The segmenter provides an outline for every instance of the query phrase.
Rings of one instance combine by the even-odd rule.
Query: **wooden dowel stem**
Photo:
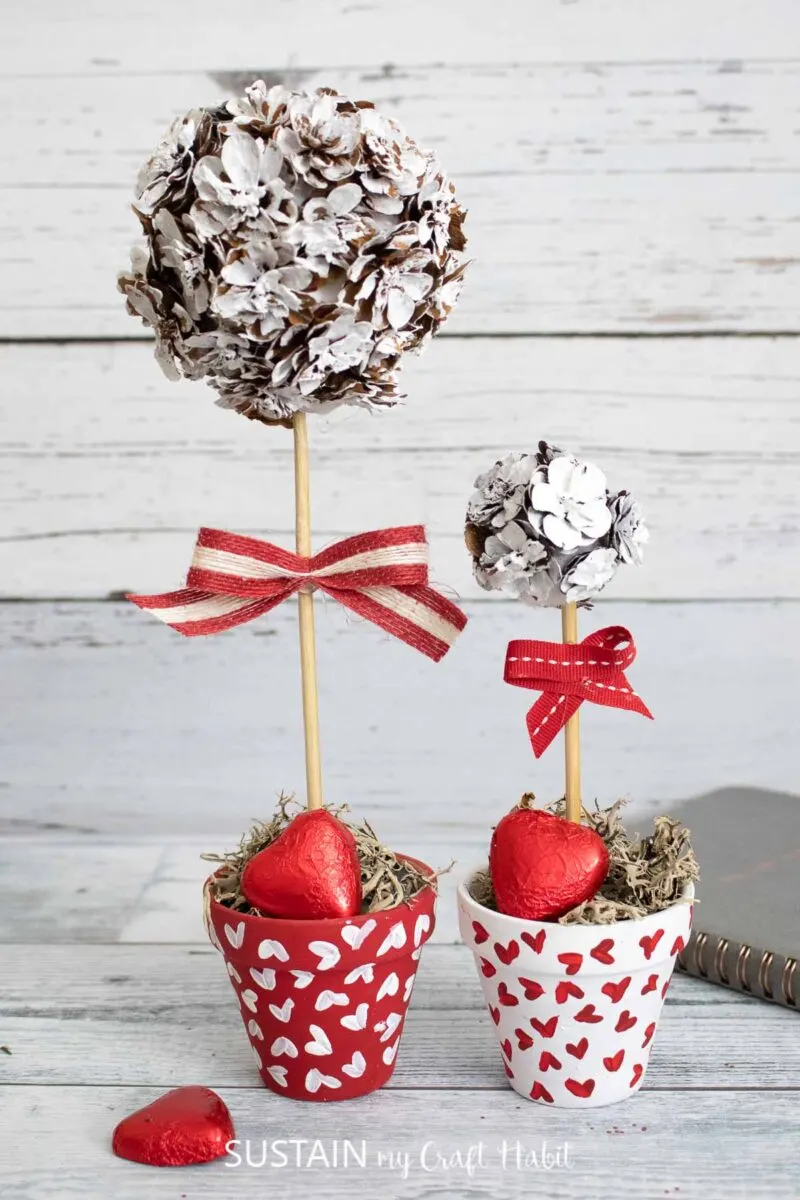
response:
[[[566,816],[568,820],[579,823],[581,819],[581,772],[579,711],[576,711],[565,726],[565,782]],[[562,622],[562,643],[575,645],[578,641],[577,607],[575,603],[564,604],[561,610]]]
[[[298,592],[299,630],[307,789],[307,808],[312,809],[321,808],[323,801],[320,745],[313,592],[309,589]],[[308,444],[306,415],[298,412],[293,419],[296,523],[296,549],[298,556],[311,557],[311,524]]]

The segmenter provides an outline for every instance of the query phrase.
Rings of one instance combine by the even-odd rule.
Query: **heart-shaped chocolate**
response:
[[[210,1089],[198,1086],[186,1086],[171,1091],[125,1118],[118,1124],[113,1134],[112,1149],[117,1156],[149,1165],[160,1166],[183,1166],[211,1161],[225,1155],[227,1144],[235,1139],[234,1126],[228,1109],[220,1097]]]
[[[525,919],[545,920],[559,917],[595,894],[606,877],[609,865],[608,851],[601,837],[589,828],[542,811],[517,807],[500,820],[493,834],[490,851],[490,869],[497,906],[501,913]]]
[[[249,903],[266,915],[294,919],[340,918],[354,916],[360,911],[362,895],[360,866],[355,839],[347,827],[324,808],[298,814],[276,840],[249,860],[242,873],[241,889]]]

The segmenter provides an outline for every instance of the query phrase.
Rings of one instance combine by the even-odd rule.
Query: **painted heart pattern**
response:
[[[520,952],[519,943],[513,939],[507,945],[497,942],[494,945],[495,953],[502,964],[507,965],[514,961],[518,956]]]
[[[539,1070],[546,1071],[552,1068],[560,1071],[562,1064],[550,1051],[546,1050],[541,1053],[539,1060]]]
[[[579,1081],[569,1077],[565,1082],[566,1089],[571,1092],[574,1096],[582,1098],[588,1098],[593,1094],[595,1086],[595,1079],[588,1079],[583,1081]]]
[[[530,1000],[536,1000],[545,993],[545,988],[537,981],[529,979],[525,977],[519,977],[518,982],[523,988],[525,999]]]
[[[291,921],[233,913],[211,900],[212,941],[223,951],[229,979],[240,1003],[244,1024],[263,1082],[272,1090],[297,1099],[325,1101],[357,1097],[385,1084],[394,1069],[408,1004],[414,984],[419,956],[434,927],[434,893],[428,888],[405,906],[368,916],[321,920]]]
[[[607,1056],[603,1058],[603,1064],[608,1071],[615,1072],[619,1070],[624,1059],[625,1053],[624,1048],[620,1048],[613,1056]]]
[[[392,971],[384,980],[377,992],[376,999],[380,1000],[387,996],[392,996],[396,995],[400,987],[400,983],[398,975]]]
[[[512,992],[509,989],[505,982],[501,981],[498,987],[498,999],[500,1004],[507,1007],[515,1006],[519,1004],[519,998]]]
[[[617,983],[610,981],[602,986],[601,991],[611,999],[612,1003],[619,1003],[622,999],[631,983],[631,976],[627,976]]]
[[[376,927],[376,922],[371,919],[360,925],[351,924],[345,925],[341,932],[342,939],[354,950],[358,950]]]
[[[582,999],[586,993],[577,985],[570,981],[561,981],[556,985],[555,994],[555,999],[557,1004],[562,1005],[572,998]]]
[[[516,1028],[514,1032],[517,1039],[517,1045],[519,1050],[526,1050],[531,1048],[534,1044],[533,1039],[528,1032],[520,1028]]]
[[[546,940],[546,930],[539,930],[536,935],[532,935],[526,931],[521,934],[521,940],[537,954],[541,954]]]
[[[355,1050],[351,1062],[343,1065],[342,1068],[343,1073],[355,1079],[360,1078],[364,1073],[366,1069],[366,1060],[361,1052]]]
[[[611,938],[605,938],[590,950],[590,956],[597,961],[605,965],[610,965],[614,963],[614,959],[612,952],[614,945],[614,940]]]
[[[583,960],[582,954],[570,952],[562,953],[557,956],[559,962],[563,964],[567,975],[573,975],[578,973],[581,967]]]
[[[591,934],[583,927],[555,926],[526,929],[477,906],[463,909],[459,918],[462,935],[474,954],[479,978],[495,1026],[502,1067],[514,1090],[539,1103],[570,1107],[593,1106],[624,1098],[640,1085],[646,1068],[665,993],[676,958],[688,938],[690,906],[668,910],[660,924],[631,921]]]
[[[349,1030],[358,1031],[366,1028],[369,1010],[369,1005],[366,1003],[362,1003],[357,1006],[354,1012],[341,1017],[340,1024]]]
[[[647,960],[650,960],[664,934],[664,929],[659,929],[653,934],[644,936],[639,940],[639,944],[642,949]]]
[[[567,1053],[580,1060],[583,1058],[589,1046],[588,1038],[582,1037],[578,1043],[567,1043],[566,1047]]]

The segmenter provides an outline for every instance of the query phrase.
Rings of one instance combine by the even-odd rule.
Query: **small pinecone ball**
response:
[[[638,503],[627,491],[609,492],[603,471],[542,440],[536,453],[510,453],[477,479],[467,510],[466,543],[472,557],[475,577],[481,588],[506,592],[534,606],[556,607],[573,602],[585,607],[614,576],[620,563],[640,564],[649,535]]]
[[[132,269],[118,278],[128,309],[156,331],[156,357],[169,378],[206,379],[219,393],[218,404],[266,422],[287,421],[298,411],[327,411],[345,403],[376,409],[398,402],[397,373],[403,353],[420,349],[450,313],[461,287],[464,213],[435,154],[421,149],[397,124],[364,101],[354,102],[326,88],[309,95],[256,81],[241,98],[218,107],[194,110],[175,121],[139,175],[135,207],[147,244],[132,251]]]

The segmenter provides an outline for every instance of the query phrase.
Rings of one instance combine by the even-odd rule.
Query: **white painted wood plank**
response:
[[[138,1024],[154,1019],[173,1025],[219,1018],[220,1002],[231,999],[224,970],[219,971],[219,953],[205,940],[203,945],[57,944],[2,944],[6,970],[1,1004],[5,1017],[53,1020],[68,1012],[72,1019],[128,1021]],[[484,1003],[469,953],[462,945],[445,945],[436,941],[426,944],[412,998],[415,1010],[483,1009]],[[677,972],[669,989],[670,1020],[682,1019],[689,1008],[709,1008],[713,1020],[734,1020],[722,1009],[736,1008],[735,1019],[757,1025],[764,1018],[773,1024],[780,1010],[743,994]],[[25,1063],[14,1064],[14,1068],[25,1069]]]
[[[799,60],[778,59],[660,61],[508,62],[500,66],[481,60],[460,66],[451,61],[402,67],[303,65],[285,72],[285,83],[310,90],[329,85],[354,98],[366,97],[399,119],[421,144],[436,148],[459,185],[483,173],[506,177],[508,190],[540,187],[529,176],[728,171],[773,174],[799,170],[800,132],[796,127]],[[42,75],[0,76],[0,104],[18,112],[5,150],[6,186],[58,188],[91,187],[131,189],[142,160],[176,115],[202,104],[214,104],[240,92],[258,73],[220,70],[194,60],[189,70],[97,71],[86,65],[58,80],[59,107],[42,107]]]
[[[46,847],[34,843],[28,850],[21,839],[14,848],[5,843],[0,852],[4,901],[0,915],[0,941],[63,942],[102,942],[115,941],[138,907],[140,897],[157,874],[160,860],[166,849],[163,845],[150,845],[143,853],[140,847],[121,842],[99,846],[83,841],[77,858],[67,843],[49,842]],[[8,788],[0,788],[5,808],[9,803],[10,795]],[[187,893],[183,906],[189,908],[191,901]]]
[[[190,1077],[215,1088],[259,1086],[259,1079],[241,1019],[240,1008],[218,954],[200,955],[175,947],[155,972],[151,964],[154,946],[132,947],[124,958],[114,953],[112,970],[103,952],[89,955],[84,947],[63,947],[51,960],[51,947],[19,947],[29,956],[26,964],[18,952],[7,961],[17,963],[22,981],[0,1005],[3,1041],[12,1053],[3,1065],[2,1082],[23,1085],[144,1085],[168,1088]],[[727,1004],[725,989],[699,984],[714,994],[694,1003],[694,981],[679,979],[685,1002],[667,1000],[646,1081],[651,1089],[797,1088],[800,1059],[796,1014],[750,998],[741,1004]],[[500,1091],[506,1087],[502,1064],[470,954],[465,948],[428,947],[424,952],[391,1088],[416,1089],[469,1088]],[[80,989],[70,988],[63,980],[72,974],[81,976]]]
[[[0,762],[7,830],[46,834],[48,825],[125,836],[179,835],[208,850],[233,845],[252,819],[270,812],[280,789],[304,791],[295,613],[288,603],[265,620],[214,638],[186,641],[128,605],[7,605],[1,610],[4,716],[0,729]],[[507,604],[470,606],[471,623],[447,660],[438,667],[369,626],[354,626],[333,606],[319,613],[318,639],[324,772],[328,799],[374,822],[383,837],[410,852],[440,848],[439,864],[462,852],[468,865],[483,856],[490,826],[531,787],[543,802],[562,793],[562,759],[556,750],[535,762],[523,720],[532,696],[501,681],[507,640],[528,634],[557,637],[557,621]],[[602,605],[582,622],[586,632],[610,622],[628,626],[634,633],[640,653],[630,675],[657,718],[654,722],[595,706],[586,710],[583,725],[585,795],[607,805],[622,794],[634,798],[631,823],[678,800],[735,783],[796,791],[795,680],[800,669],[800,643],[791,634],[798,609],[792,604]]]
[[[798,217],[793,176],[798,170],[797,81],[800,63],[787,59],[790,40],[776,62],[758,60],[740,26],[740,57],[705,60],[687,47],[687,61],[665,62],[663,48],[654,41],[644,60],[604,62],[595,51],[587,62],[522,62],[499,66],[479,51],[461,67],[447,54],[445,66],[317,66],[331,59],[303,59],[291,67],[290,81],[307,86],[334,85],[349,93],[364,93],[402,118],[420,140],[439,149],[470,211],[470,252],[477,261],[449,332],[582,330],[797,329],[793,299],[800,269],[794,231]],[[49,105],[41,73],[0,75],[0,105],[19,114],[11,126],[0,250],[6,288],[0,303],[0,334],[7,337],[146,336],[143,327],[126,316],[113,282],[139,226],[126,208],[138,166],[175,113],[206,100],[212,103],[246,79],[233,60],[191,58],[180,70],[155,72],[148,52],[147,74],[115,65],[99,71],[84,59],[82,39],[73,68],[59,82],[59,106]],[[508,45],[509,57],[518,58],[517,40]],[[329,8],[323,26],[335,19]]]
[[[474,584],[460,532],[473,478],[499,454],[550,437],[601,462],[612,482],[635,490],[645,507],[653,534],[644,568],[619,572],[612,586],[614,597],[647,599],[800,596],[800,504],[796,484],[800,454],[800,423],[797,416],[798,359],[793,341],[756,338],[739,340],[440,341],[407,369],[408,405],[376,417],[350,410],[313,420],[311,435],[316,545],[363,528],[425,520],[431,533],[434,576],[469,598],[483,595]],[[158,592],[181,583],[200,523],[290,540],[293,521],[291,438],[284,430],[266,430],[214,406],[212,393],[200,385],[165,381],[145,344],[103,346],[0,346],[0,367],[15,402],[0,409],[0,596],[102,595],[127,589]],[[693,513],[688,530],[677,515]]]
[[[774,1200],[795,1200],[800,1120],[796,1092],[669,1093],[644,1090],[629,1103],[586,1113],[535,1108],[508,1089],[497,1094],[467,1092],[384,1091],[343,1108],[335,1104],[307,1107],[258,1090],[220,1090],[232,1111],[239,1139],[249,1141],[257,1162],[263,1141],[298,1138],[321,1139],[331,1154],[333,1139],[365,1140],[368,1166],[311,1171],[293,1165],[273,1175],[269,1167],[232,1170],[221,1160],[204,1168],[153,1170],[112,1158],[109,1146],[112,1129],[123,1116],[158,1096],[157,1088],[32,1087],[0,1089],[0,1106],[7,1135],[0,1144],[0,1168],[11,1200],[108,1200],[141,1200],[145,1187],[148,1198],[189,1196],[194,1200],[235,1192],[237,1198],[263,1197],[270,1184],[279,1184],[281,1197],[303,1200],[322,1187],[331,1200],[384,1196],[397,1200],[432,1194],[504,1200],[520,1197],[552,1197],[555,1191],[566,1200],[619,1200],[621,1179],[627,1195],[646,1200],[677,1194],[683,1200],[748,1200],[766,1194]],[[517,1169],[513,1156],[503,1164],[500,1147],[504,1141],[541,1153],[569,1143],[570,1170]],[[485,1165],[471,1177],[463,1170],[425,1170],[421,1161],[423,1146],[446,1157],[483,1142]],[[409,1173],[377,1166],[380,1150],[409,1154]]]
[[[209,843],[191,843],[187,845],[168,844],[162,851],[157,872],[142,891],[118,935],[122,943],[163,944],[208,943],[202,919],[202,885],[213,868],[199,856],[207,850]],[[436,926],[431,940],[436,944],[452,945],[460,941],[457,917],[456,892],[458,884],[477,865],[487,860],[487,838],[476,834],[471,838],[456,830],[448,837],[437,829],[432,836],[427,829],[415,834],[401,828],[403,823],[398,814],[387,814],[387,819],[380,822],[380,837],[400,852],[410,854],[436,870],[445,872],[440,879]],[[455,866],[447,870],[455,858]]]
[[[569,4],[532,0],[521,7],[516,0],[497,0],[489,7],[474,0],[441,0],[433,6],[422,0],[407,0],[400,20],[393,0],[375,0],[367,6],[342,0],[304,0],[301,7],[289,0],[268,0],[247,14],[247,36],[213,0],[163,3],[146,0],[131,8],[121,8],[112,0],[78,0],[66,8],[55,0],[41,0],[34,8],[22,0],[5,0],[7,23],[0,61],[0,74],[15,76],[44,72],[60,76],[82,68],[101,75],[111,70],[196,70],[199,62],[241,70],[277,70],[311,64],[417,63],[422,52],[429,61],[506,63],[510,59],[577,62],[592,58],[599,60],[770,57],[787,57],[800,50],[800,28],[793,0],[763,0],[757,10],[739,0],[704,0],[701,20],[693,0],[676,0],[666,8],[656,0],[642,0],[632,7],[626,0],[574,0]]]
[[[465,176],[461,190],[469,211],[469,251],[474,257],[462,298],[447,328],[447,333],[559,332],[780,331],[800,329],[795,301],[798,277],[796,173],[737,173],[551,174],[519,179],[512,174],[492,175],[476,150],[474,175]],[[3,190],[0,264],[6,284],[0,303],[0,336],[7,338],[147,337],[143,323],[128,316],[116,287],[117,272],[127,266],[129,247],[138,235],[127,189],[96,187],[59,188],[56,202],[51,188]]]

